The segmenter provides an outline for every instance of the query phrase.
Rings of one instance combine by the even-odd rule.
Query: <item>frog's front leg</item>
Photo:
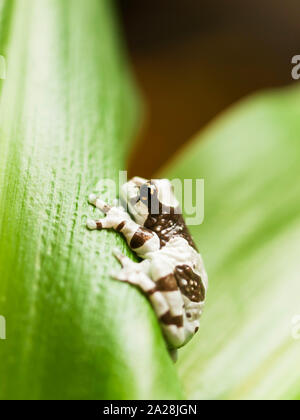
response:
[[[101,219],[96,220],[88,219],[87,222],[87,227],[91,230],[113,229],[119,232],[119,225],[122,225],[125,221],[125,219],[130,219],[130,217],[122,208],[118,207],[113,207],[109,205],[100,199],[96,197],[97,196],[93,194],[89,196],[89,202],[96,207],[106,214],[106,217]]]
[[[111,206],[106,203],[92,194],[89,198],[89,202],[98,208],[104,213],[106,214],[106,217],[98,220],[87,220],[87,227],[91,230],[113,229],[118,232],[122,233],[131,249],[137,253],[141,258],[145,258],[146,254],[159,250],[160,246],[160,242],[158,236],[153,232],[141,226],[132,220],[128,213],[121,207]]]
[[[114,256],[118,260],[122,267],[120,271],[112,273],[112,277],[118,280],[129,283],[138,287],[147,294],[150,293],[155,285],[149,276],[149,260],[144,260],[138,263],[133,261],[129,258],[121,253],[116,247],[113,251]]]

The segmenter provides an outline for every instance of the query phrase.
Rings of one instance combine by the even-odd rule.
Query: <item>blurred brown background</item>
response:
[[[299,19],[300,5],[299,0],[288,0],[284,1],[270,0],[118,0],[122,20],[135,72],[147,107],[146,120],[129,163],[129,175],[151,176],[187,141],[218,113],[240,98],[251,92],[261,89],[293,83],[291,76],[291,59],[293,55],[300,54],[300,42]]]

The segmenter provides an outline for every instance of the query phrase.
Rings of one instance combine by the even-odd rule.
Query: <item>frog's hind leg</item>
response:
[[[145,260],[140,263],[136,263],[129,258],[123,255],[119,250],[115,249],[114,254],[123,267],[120,271],[111,275],[116,279],[133,285],[141,289],[148,297],[159,320],[168,343],[172,348],[168,348],[171,358],[175,363],[177,359],[177,351],[175,347],[180,346],[184,340],[183,318],[182,309],[182,299],[172,276],[168,276],[157,281],[153,281],[149,275],[150,268],[148,260]],[[180,308],[176,310],[176,306],[178,306],[178,301]],[[179,315],[171,315],[174,313]]]
[[[147,294],[151,294],[155,284],[152,280],[147,274],[147,270],[144,263],[145,261],[138,263],[133,261],[129,258],[121,253],[116,247],[113,251],[114,256],[120,263],[123,268],[119,271],[113,272],[112,277],[117,280],[129,283],[140,288],[144,292]]]
[[[112,277],[117,280],[128,283],[137,287],[142,290],[149,299],[153,307],[155,312],[159,319],[168,309],[168,305],[165,299],[162,294],[152,293],[155,289],[155,284],[149,276],[142,271],[136,270],[132,270],[129,266],[124,268],[118,272],[112,273]]]
[[[128,269],[132,268],[133,270],[138,266],[141,264],[133,261],[128,257],[123,254],[122,253],[118,248],[114,248],[113,250],[113,254],[114,256],[119,262],[123,268]]]
[[[176,349],[168,349],[170,356],[172,359],[174,363],[176,363],[178,359],[178,350]]]
[[[161,294],[167,305],[164,313],[160,315],[160,320],[165,337],[171,349],[180,347],[186,342],[185,315],[184,302],[174,274],[174,270],[172,266],[164,256],[158,256],[153,262],[151,268],[151,277],[155,283],[155,295]]]
[[[121,254],[119,250],[114,250],[114,254],[123,267],[119,272],[112,273],[112,277],[117,280],[125,282],[133,285],[139,288],[146,294],[150,301],[159,320],[168,310],[169,306],[163,294],[157,291],[155,282],[151,278],[148,274],[149,268],[147,260],[143,261],[139,263],[134,262],[129,258]]]
[[[139,288],[144,292],[147,294],[151,291],[154,285],[152,281],[146,274],[141,271],[136,270],[132,269],[128,266],[123,268],[118,272],[112,272],[111,275],[114,279],[133,285]],[[132,263],[135,264],[137,263]]]

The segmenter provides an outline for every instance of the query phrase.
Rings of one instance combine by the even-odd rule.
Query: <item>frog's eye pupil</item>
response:
[[[150,183],[146,183],[140,187],[140,200],[144,203],[146,204],[149,200],[150,203],[152,197],[154,196],[156,190],[155,186]]]

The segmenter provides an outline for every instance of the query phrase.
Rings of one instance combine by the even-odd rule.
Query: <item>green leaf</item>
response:
[[[85,226],[87,215],[95,217],[99,214],[88,206],[87,198],[100,178],[118,180],[118,171],[124,169],[124,161],[137,119],[138,102],[128,69],[109,0],[28,0],[24,1],[0,0],[1,23],[0,38],[0,53],[5,55],[7,62],[7,80],[1,81],[0,116],[0,315],[5,316],[7,324],[7,341],[0,340],[0,399],[102,399],[181,398],[181,392],[175,369],[168,355],[158,323],[147,299],[133,287],[110,280],[109,272],[119,266],[112,257],[112,248],[116,245],[127,249],[122,240],[112,232],[89,232]],[[101,191],[105,199],[113,198],[113,190]]]
[[[181,352],[179,363],[180,374],[189,398],[228,399],[300,399],[300,342],[292,338],[292,320],[295,315],[300,315],[300,275],[299,252],[300,222],[300,109],[299,105],[300,93],[298,85],[296,88],[256,96],[239,104],[215,122],[163,171],[162,175],[172,178],[205,178],[205,220],[203,225],[191,227],[192,232],[205,259],[210,281],[207,304],[199,334]]]

